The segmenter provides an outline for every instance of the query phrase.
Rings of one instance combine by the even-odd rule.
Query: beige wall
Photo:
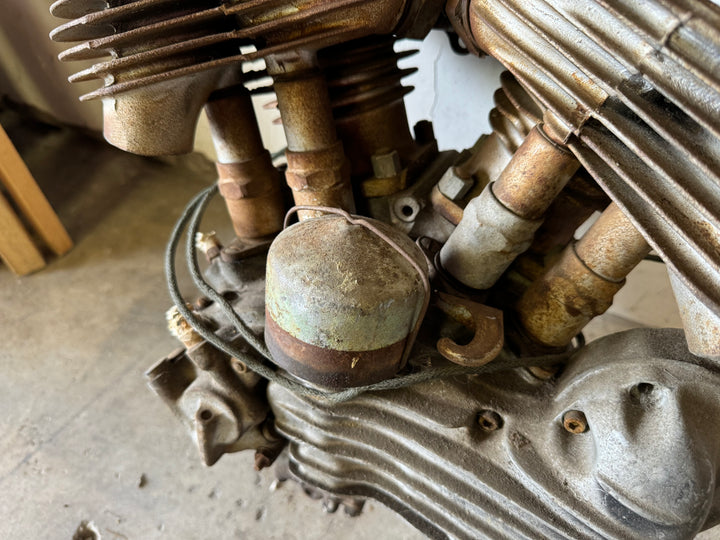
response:
[[[0,91],[18,101],[28,103],[52,114],[62,121],[97,129],[102,128],[101,108],[99,103],[82,104],[77,100],[80,95],[97,87],[94,83],[70,85],[66,77],[85,66],[81,63],[72,65],[59,62],[56,55],[66,48],[49,40],[48,34],[59,22],[48,13],[51,0],[0,0]]]

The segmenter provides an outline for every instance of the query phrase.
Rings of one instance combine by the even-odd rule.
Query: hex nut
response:
[[[474,183],[473,178],[464,179],[459,177],[455,172],[455,167],[450,167],[443,175],[438,184],[438,189],[444,196],[453,201],[457,201],[463,198],[472,187]]]
[[[490,432],[500,429],[503,425],[503,421],[501,416],[494,411],[490,410],[483,410],[478,413],[477,421],[480,427],[483,431]]]
[[[569,432],[575,434],[583,433],[588,430],[588,423],[586,417],[582,411],[572,410],[565,413],[562,420],[564,428]]]
[[[377,178],[391,178],[397,176],[402,170],[402,166],[399,154],[396,150],[390,150],[392,151],[372,155],[371,159],[374,175]]]

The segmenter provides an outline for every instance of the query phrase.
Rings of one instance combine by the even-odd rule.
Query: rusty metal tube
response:
[[[567,345],[592,318],[603,313],[612,305],[613,297],[624,285],[626,275],[650,252],[650,247],[621,210],[613,203],[605,211],[598,220],[578,242],[568,246],[554,265],[528,288],[517,305],[519,318],[525,330],[534,340],[548,347],[562,347]]]
[[[529,133],[493,186],[493,191],[497,198],[512,212],[526,219],[536,219],[541,217],[579,167],[579,163],[570,151],[551,140],[541,126],[536,126]]]
[[[231,88],[216,92],[211,96],[205,107],[205,111],[208,118],[211,134],[217,157],[217,161],[221,163],[243,162],[265,152],[249,91],[244,86],[235,86]]]
[[[275,75],[274,89],[276,93],[280,112],[289,150],[297,152],[304,151],[318,151],[332,146],[337,140],[329,97],[324,77],[317,70],[307,71],[299,73],[291,73],[281,76]]]
[[[236,86],[214,94],[208,102],[205,109],[209,120],[211,133],[217,156],[218,183],[220,192],[224,198],[236,235],[241,238],[260,238],[281,231],[285,210],[282,197],[279,173],[272,163],[271,156],[263,145],[249,91],[242,86]]]
[[[495,183],[488,185],[481,195],[472,200],[466,207],[461,221],[441,250],[440,259],[444,268],[465,285],[478,289],[486,289],[492,286],[512,263],[514,259],[528,248],[536,231],[542,223],[542,216],[557,195],[580,166],[571,153],[554,142],[543,132],[541,126],[536,126],[527,136]]]
[[[588,233],[576,244],[576,251],[579,257],[593,272],[607,280],[616,281],[624,279],[642,260],[650,252],[650,247],[632,223],[615,203],[611,203],[592,226]]]
[[[349,177],[349,167],[342,146],[337,137],[326,81],[314,65],[314,59],[288,59],[268,58],[268,69],[274,80],[274,87],[288,145],[286,181],[293,191],[294,201],[298,205],[338,207],[352,212],[355,208]],[[301,220],[322,215],[322,212],[302,211],[297,214]]]

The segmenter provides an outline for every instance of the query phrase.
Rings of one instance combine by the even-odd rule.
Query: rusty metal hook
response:
[[[483,365],[494,359],[500,352],[504,344],[504,337],[503,314],[500,310],[462,298],[438,292],[436,305],[445,313],[474,332],[472,340],[467,345],[460,345],[446,336],[437,341],[437,350],[447,359],[454,363],[465,366],[474,367]]]

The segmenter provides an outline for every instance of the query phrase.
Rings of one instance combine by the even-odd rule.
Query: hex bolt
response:
[[[566,430],[571,433],[578,434],[583,433],[588,430],[588,425],[586,417],[583,412],[576,410],[569,410],[563,416],[563,425]]]
[[[450,167],[444,174],[438,183],[438,189],[444,196],[453,201],[457,201],[463,198],[472,187],[474,183],[473,178],[461,178],[457,173],[455,167]]]
[[[482,430],[487,432],[491,432],[501,428],[503,423],[502,417],[497,413],[493,411],[489,410],[483,410],[478,413],[477,422]]]
[[[392,151],[372,155],[371,160],[374,176],[379,179],[382,178],[392,178],[398,175],[402,171],[402,166],[399,153],[395,150],[390,150]]]

